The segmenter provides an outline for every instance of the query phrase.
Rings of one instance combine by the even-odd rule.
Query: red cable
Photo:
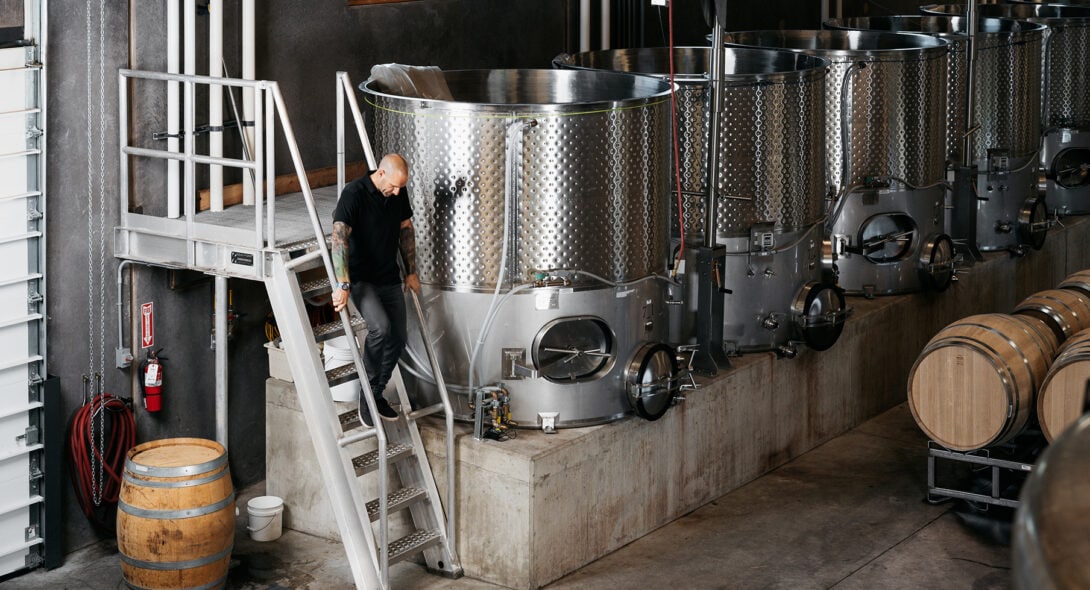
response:
[[[680,156],[678,136],[678,124],[675,85],[674,47],[673,2],[670,2],[668,8],[668,17],[669,39],[668,43],[671,93],[671,107],[672,129],[673,149],[679,221],[680,245],[679,251],[673,267],[673,274],[676,275],[678,267],[685,251],[685,221],[684,216],[680,166]],[[709,196],[713,193],[709,188]],[[710,131],[715,134],[715,129]]]
[[[103,465],[103,479],[100,484],[102,504],[116,504],[119,498],[124,462],[127,452],[135,443],[135,423],[132,411],[120,398],[107,393],[98,395],[77,410],[70,423],[68,445],[69,470],[78,501],[85,515],[102,525],[106,524],[97,514],[92,495],[95,478],[92,456]],[[103,426],[108,427],[109,436],[105,443],[105,449],[99,449],[92,428],[92,420],[96,410],[105,412],[110,420],[103,419]]]

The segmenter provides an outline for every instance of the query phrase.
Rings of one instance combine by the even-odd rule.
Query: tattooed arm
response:
[[[347,305],[349,294],[348,290],[341,289],[339,285],[350,283],[350,277],[348,269],[348,238],[351,233],[351,227],[343,222],[338,221],[333,223],[331,256],[335,274],[336,284],[332,285],[332,298],[335,311],[339,312]]]
[[[404,265],[406,275],[405,280],[405,286],[406,290],[411,289],[418,294],[420,293],[420,284],[417,275],[416,254],[415,231],[411,219],[406,219],[401,223],[400,230],[399,248]]]

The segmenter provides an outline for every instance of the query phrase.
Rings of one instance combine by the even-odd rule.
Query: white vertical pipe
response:
[[[580,52],[585,52],[590,50],[590,19],[591,15],[590,0],[580,0],[580,14],[579,23],[580,31],[579,35],[580,43]]]
[[[611,4],[612,0],[602,0],[601,5],[601,18],[600,31],[601,49],[605,50],[610,48],[611,40],[610,34],[611,22]]]
[[[184,74],[188,76],[196,75],[196,0],[185,0],[183,7],[184,61]],[[193,138],[192,134],[195,127],[193,120],[195,94],[192,84],[187,83],[185,87],[185,97],[183,101],[184,115],[184,137],[185,153],[190,156],[194,153],[193,148]],[[192,161],[186,161],[182,197],[185,203],[184,212],[187,222],[191,222],[195,212],[190,203],[195,198],[195,177]]]
[[[829,0],[822,0],[821,5],[821,24],[824,25],[824,22],[830,18],[829,9]]]
[[[254,80],[256,75],[255,44],[255,0],[242,0],[242,63],[241,74],[243,79]],[[255,93],[253,88],[247,87],[242,91],[243,113],[243,120],[252,123],[255,119]],[[253,205],[255,201],[255,189],[252,176],[244,173],[243,177],[244,191],[244,205]],[[259,147],[255,143],[254,126],[243,127],[247,143],[250,147],[251,152],[250,156],[254,157]]]
[[[209,16],[209,76],[218,78],[223,76],[223,0],[213,0],[208,4]],[[209,87],[209,124],[211,128],[209,135],[209,153],[212,158],[223,157],[223,87],[212,83]],[[223,168],[219,165],[210,165],[210,202],[212,211],[223,211]]]
[[[215,415],[216,441],[228,448],[227,396],[228,390],[228,366],[227,345],[228,328],[227,323],[228,305],[228,278],[224,276],[215,276],[215,310],[214,314],[215,332]]]
[[[180,74],[181,42],[181,20],[179,0],[167,0],[167,73]],[[178,82],[167,82],[167,116],[168,150],[175,153],[179,151],[180,144],[178,136],[180,119],[179,108],[180,87]],[[173,159],[167,161],[167,176],[168,218],[178,218],[181,214],[179,193],[180,183],[180,163]]]

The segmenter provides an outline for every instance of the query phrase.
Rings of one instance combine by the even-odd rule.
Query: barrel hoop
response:
[[[1074,327],[1063,315],[1057,312],[1058,307],[1066,310],[1077,318],[1077,312],[1069,307],[1065,302],[1050,298],[1047,299],[1057,302],[1053,305],[1046,305],[1042,303],[1032,302],[1024,305],[1020,305],[1015,311],[1035,311],[1044,315],[1054,321],[1066,334],[1070,334]]]
[[[137,479],[127,472],[123,474],[124,481],[137,486],[156,488],[184,488],[197,486],[216,481],[227,475],[230,470],[224,469],[217,473],[203,478],[187,480],[161,481]]]
[[[234,500],[234,494],[233,492],[222,500],[213,504],[190,509],[174,510],[158,510],[141,508],[133,506],[123,501],[118,502],[119,509],[132,516],[162,520],[171,519],[184,519],[202,516],[216,512],[230,505]]]
[[[970,324],[961,324],[980,328],[985,330],[991,332],[1003,340],[1014,350],[1019,351],[1022,360],[1022,364],[1026,366],[1029,374],[1032,388],[1034,392],[1038,391],[1040,385],[1037,381],[1037,377],[1029,366],[1029,360],[1024,351],[1019,345],[1004,334],[993,327],[981,324],[972,323]],[[998,360],[1002,358],[998,351],[979,343],[980,348],[987,350],[993,354]],[[1036,340],[1027,330],[1026,335],[1031,337],[1030,340]],[[965,337],[948,337],[951,339],[961,339]],[[1004,362],[1005,367],[1010,371],[1010,366]],[[974,339],[969,342],[978,343]],[[1048,354],[1044,354],[1046,359]]]
[[[233,549],[233,544],[223,550],[215,554],[190,560],[183,561],[169,562],[161,561],[151,562],[134,558],[121,553],[120,554],[122,561],[131,566],[149,570],[162,571],[171,571],[176,570],[191,569],[208,565],[219,561],[229,556]]]
[[[228,459],[225,452],[215,459],[201,464],[173,467],[159,467],[143,465],[135,462],[131,459],[126,459],[126,469],[130,471],[145,475],[157,477],[174,477],[198,475],[214,470],[226,464]]]
[[[179,590],[213,590],[219,588],[226,588],[227,575],[225,575],[212,582],[198,586],[183,588]],[[155,590],[132,584],[126,580],[126,586],[132,590]]]

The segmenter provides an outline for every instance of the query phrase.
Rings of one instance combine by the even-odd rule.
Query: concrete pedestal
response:
[[[1002,252],[989,254],[947,292],[848,300],[853,312],[837,345],[825,352],[804,351],[794,360],[779,360],[769,352],[732,359],[733,367],[708,380],[656,423],[630,418],[604,425],[556,432],[520,431],[518,438],[504,442],[474,441],[469,424],[457,424],[458,506],[457,548],[467,576],[518,589],[538,588],[703,505],[905,400],[908,370],[929,338],[948,323],[974,313],[1007,312],[1030,293],[1055,287],[1069,273],[1090,267],[1090,218],[1071,218],[1050,233],[1044,250],[1015,259]],[[293,384],[270,378],[267,385],[267,490],[286,499],[286,527],[335,539],[338,531],[325,498],[304,421],[294,401]],[[445,448],[438,422],[424,422],[421,429],[438,483],[445,485]]]

